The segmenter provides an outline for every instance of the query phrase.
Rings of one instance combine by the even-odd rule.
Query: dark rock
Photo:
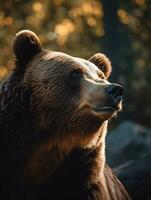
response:
[[[122,183],[125,187],[128,192],[132,198],[132,199],[137,200],[151,200],[151,155],[150,155],[142,158],[140,158],[136,160],[128,162],[114,169],[114,171],[117,176]]]
[[[107,137],[106,146],[107,161],[108,163],[111,167],[115,167],[120,165],[130,160],[133,160],[149,154],[151,154],[151,130],[143,127],[133,122],[129,121],[124,121],[126,122],[121,123],[118,127],[109,133]]]

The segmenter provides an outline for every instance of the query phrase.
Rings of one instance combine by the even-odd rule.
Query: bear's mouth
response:
[[[96,112],[113,112],[120,111],[121,107],[120,109],[119,103],[118,105],[109,105],[99,106],[93,107],[93,110]]]

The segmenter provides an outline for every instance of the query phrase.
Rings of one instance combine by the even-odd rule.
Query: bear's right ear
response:
[[[111,63],[108,57],[104,54],[100,53],[97,53],[93,55],[89,60],[91,62],[95,64],[104,74],[107,79],[110,75],[112,70]]]
[[[25,67],[32,58],[42,50],[41,44],[39,39],[37,35],[31,31],[27,30],[23,30],[16,34],[16,36],[13,41],[12,46],[14,51],[16,62],[16,67],[21,69],[25,68]]]

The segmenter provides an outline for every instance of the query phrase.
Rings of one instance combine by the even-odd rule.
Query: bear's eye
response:
[[[105,76],[101,73],[102,74],[98,74],[99,78],[104,79],[105,79]]]
[[[99,78],[104,79],[105,79],[105,76],[102,76]]]
[[[72,71],[70,75],[71,78],[76,79],[81,78],[83,74],[81,70],[80,69],[76,69]]]

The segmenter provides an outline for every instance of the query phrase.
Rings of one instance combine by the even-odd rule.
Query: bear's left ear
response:
[[[16,34],[16,36],[13,41],[12,46],[14,51],[16,62],[16,67],[22,69],[20,68],[24,68],[32,58],[42,50],[41,44],[39,39],[37,35],[31,31],[27,30],[23,30]]]
[[[104,74],[107,79],[110,75],[112,70],[112,69],[110,60],[103,54],[101,53],[97,53],[93,55],[89,60],[91,62],[95,64]]]

